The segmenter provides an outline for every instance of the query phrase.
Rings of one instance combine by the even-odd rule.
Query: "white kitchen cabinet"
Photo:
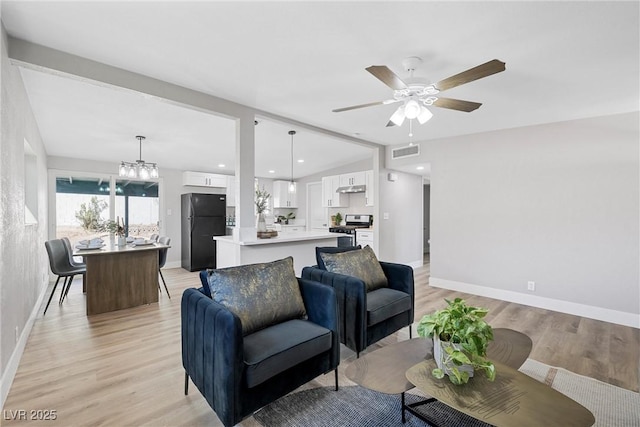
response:
[[[215,174],[189,171],[185,171],[183,174],[183,185],[193,186],[212,187],[225,188],[227,185],[227,175]]]
[[[335,192],[340,186],[340,175],[335,175],[333,176],[322,177],[322,192],[323,196],[322,207],[348,207],[348,198],[346,194],[340,193]]]
[[[289,192],[290,181],[277,180],[273,182],[273,208],[298,208],[297,199],[297,191],[293,192]],[[294,185],[296,184],[294,181]]]
[[[374,179],[373,170],[365,171],[365,183],[366,187],[365,192],[365,206],[374,206],[375,194]]]
[[[355,172],[353,173],[343,174],[339,176],[340,178],[340,186],[342,187],[346,186],[361,185],[365,185],[365,172]]]
[[[286,234],[291,233],[297,233],[301,232],[306,231],[306,227],[303,225],[281,225],[281,229],[282,233]]]
[[[361,245],[362,247],[369,246],[375,251],[374,246],[374,234],[373,230],[369,229],[356,229],[356,245]]]
[[[227,176],[226,195],[227,203],[227,207],[234,207],[236,206],[235,189],[235,176]]]

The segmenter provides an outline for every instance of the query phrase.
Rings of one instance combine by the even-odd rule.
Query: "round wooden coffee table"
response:
[[[347,378],[366,388],[388,394],[398,394],[403,393],[415,387],[405,376],[407,370],[418,363],[426,360],[433,359],[432,339],[416,338],[389,345],[374,351],[363,356],[350,364],[345,371]],[[488,359],[498,361],[515,369],[519,368],[530,354],[532,347],[532,340],[524,334],[510,329],[494,328],[494,340],[488,346],[487,353]]]

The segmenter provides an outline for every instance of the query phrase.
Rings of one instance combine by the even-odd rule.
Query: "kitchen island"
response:
[[[256,263],[269,262],[292,256],[294,260],[294,268],[297,276],[300,276],[303,267],[316,264],[315,247],[320,246],[337,246],[337,238],[341,235],[338,233],[306,231],[304,232],[286,233],[272,238],[264,239],[237,240],[232,236],[213,236],[217,243],[217,257],[216,262],[217,268],[222,268]]]

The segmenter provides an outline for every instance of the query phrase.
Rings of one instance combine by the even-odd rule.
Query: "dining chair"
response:
[[[156,242],[158,241],[159,235],[154,233],[150,236],[149,240]]]
[[[43,315],[47,313],[46,312],[59,282],[60,278],[64,277],[60,301],[60,305],[64,298],[66,288],[70,285],[75,275],[82,274],[87,270],[85,269],[72,266],[69,260],[69,256],[64,243],[61,239],[54,239],[45,242],[45,245],[49,259],[51,271],[58,276],[46,305]]]
[[[66,237],[62,237],[61,239],[63,242],[69,256],[69,261],[71,266],[85,269],[85,270],[82,274],[83,292],[86,292],[86,266],[85,262],[76,261],[73,255],[73,251],[70,240]],[[68,286],[65,293],[65,297],[68,292],[68,288],[71,286]]]
[[[161,269],[165,265],[167,257],[168,248],[163,248],[159,250],[159,273],[163,283],[166,291],[169,298],[171,298],[164,278]],[[169,245],[171,241],[170,237],[162,236],[158,238],[158,243],[165,245]],[[159,281],[158,286],[160,290],[160,287]]]

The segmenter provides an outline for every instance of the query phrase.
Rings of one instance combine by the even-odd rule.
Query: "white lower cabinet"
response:
[[[375,251],[374,242],[374,234],[373,230],[365,229],[364,230],[356,229],[356,245],[361,245],[362,247],[369,246]]]

